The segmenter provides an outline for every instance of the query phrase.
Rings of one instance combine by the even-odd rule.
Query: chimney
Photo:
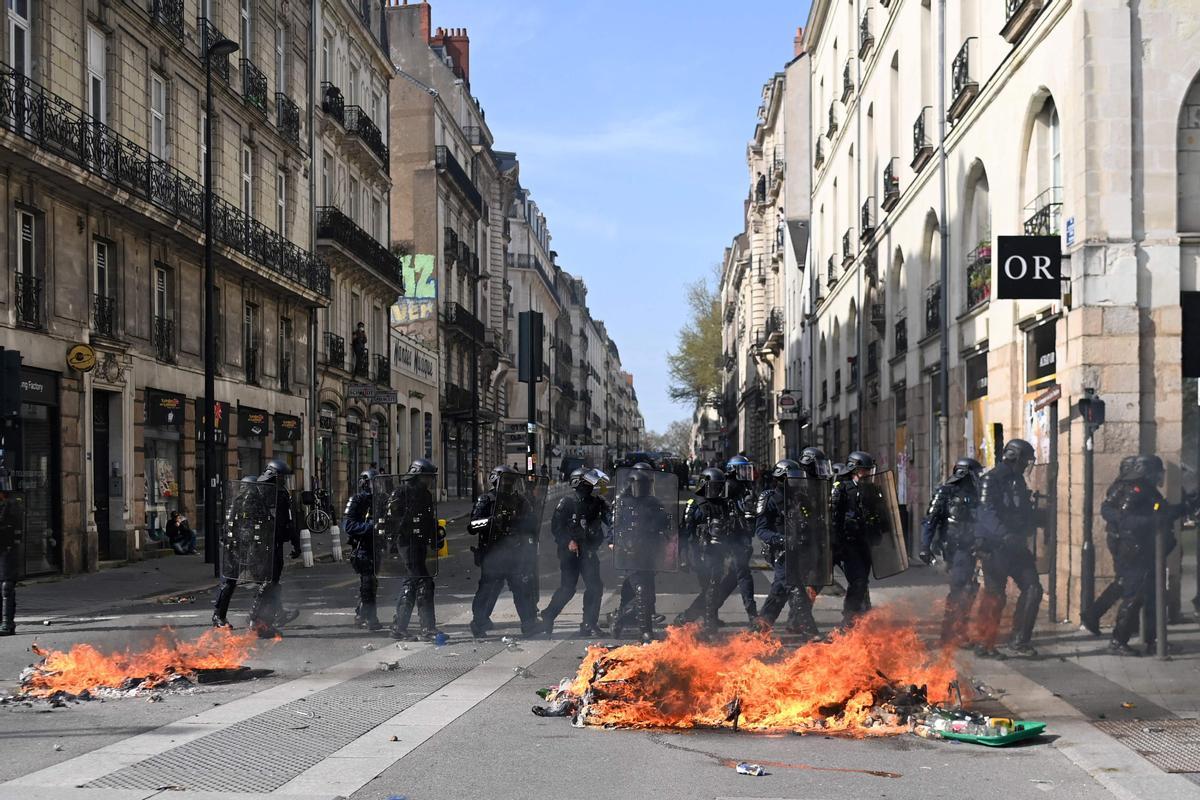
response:
[[[466,28],[438,28],[436,34],[429,40],[431,45],[442,46],[453,61],[455,74],[469,85],[469,37]]]
[[[805,49],[803,41],[803,28],[798,26],[796,35],[794,39],[794,56],[799,57],[805,53]]]

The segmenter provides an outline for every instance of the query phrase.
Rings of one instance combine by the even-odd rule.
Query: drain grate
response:
[[[87,783],[84,788],[151,789],[167,786],[193,790],[240,793],[272,791],[366,733],[503,650],[501,643],[478,643],[468,657],[451,658],[443,647],[404,657],[394,671],[369,672],[298,701],[293,701]]]
[[[1098,728],[1135,751],[1152,764],[1169,773],[1200,773],[1200,720],[1184,719],[1117,721],[1099,721],[1094,723]]]

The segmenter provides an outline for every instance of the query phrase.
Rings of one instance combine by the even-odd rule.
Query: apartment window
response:
[[[253,170],[253,157],[252,148],[248,145],[243,145],[241,159],[242,209],[247,217],[253,217],[253,184],[252,180]]]
[[[332,167],[332,158],[327,152],[322,154],[321,175],[321,206],[329,206],[332,193],[330,184]]]
[[[164,78],[156,72],[151,75],[150,94],[150,135],[151,153],[161,159],[166,159],[166,84]]]
[[[280,235],[284,235],[285,230],[286,210],[286,173],[282,170],[278,170],[276,176],[276,230]]]
[[[371,198],[371,235],[378,241],[383,242],[382,221],[382,203],[378,197]]]
[[[241,56],[248,59],[252,58],[252,36],[251,13],[251,0],[240,0],[240,44]]]
[[[248,351],[257,348],[258,342],[257,332],[258,310],[258,306],[252,303],[246,303],[244,307],[243,330],[243,341]]]
[[[206,168],[207,142],[205,135],[205,131],[208,117],[206,111],[202,110],[200,113],[199,128],[200,152],[200,161],[199,172],[201,183],[205,182],[207,178]]]
[[[354,105],[359,105],[358,97],[359,75],[359,71],[358,66],[353,64],[350,66],[348,92],[349,104]]]
[[[8,57],[10,66],[17,72],[28,76],[30,72],[30,53],[29,49],[31,8],[32,0],[8,0]]]
[[[277,92],[286,92],[285,67],[286,41],[286,33],[282,23],[277,23],[275,31],[275,86]]]
[[[101,297],[110,297],[109,243],[96,240],[94,244],[94,288],[95,294]]]
[[[359,182],[356,177],[351,176],[349,180],[349,216],[356,224],[360,221],[359,192]]]
[[[1062,162],[1061,139],[1061,129],[1059,117],[1056,107],[1052,107],[1049,119],[1049,130],[1051,187],[1062,187]]]
[[[383,141],[386,145],[387,139],[386,127],[388,127],[382,119],[382,112],[381,114],[382,102],[379,92],[372,92],[371,97],[369,111],[371,119],[381,131]]]
[[[36,219],[33,213],[21,210],[17,210],[17,221],[20,238],[17,254],[16,272],[21,275],[36,276],[38,272],[37,266],[36,229]]]
[[[290,392],[291,375],[293,331],[291,318],[280,317],[278,331],[279,340],[277,349],[278,365],[278,372],[281,389]]]
[[[88,112],[91,117],[101,124],[106,123],[106,57],[105,38],[103,32],[99,28],[89,25],[87,35],[88,48],[87,57],[88,81]]]
[[[322,73],[322,81],[332,83],[330,57],[331,43],[331,39],[328,34],[324,34],[322,41],[321,61]]]
[[[156,266],[155,271],[154,293],[153,298],[153,308],[154,316],[163,319],[170,319],[170,295],[169,291],[170,281],[169,269],[161,266]]]

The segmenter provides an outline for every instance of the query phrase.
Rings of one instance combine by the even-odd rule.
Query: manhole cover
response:
[[[1164,720],[1118,721],[1099,721],[1094,723],[1099,729],[1137,752],[1152,764],[1169,773],[1200,773],[1200,720],[1180,719]]]

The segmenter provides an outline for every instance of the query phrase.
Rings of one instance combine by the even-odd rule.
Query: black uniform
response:
[[[922,527],[921,552],[941,556],[948,565],[949,588],[941,632],[941,642],[946,643],[965,643],[968,638],[968,625],[971,608],[978,590],[975,574],[976,558],[974,554],[975,526],[979,503],[979,487],[973,475],[966,474],[940,485],[932,497]]]
[[[738,550],[745,536],[745,518],[734,502],[726,498],[701,498],[689,502],[684,517],[684,534],[692,553],[691,559],[700,582],[700,594],[677,622],[700,619],[705,629],[713,632],[719,625],[718,611],[724,602],[736,587],[738,578],[737,573]]]
[[[643,636],[652,635],[655,600],[655,562],[664,549],[670,518],[662,503],[653,494],[639,497],[630,495],[619,500],[620,513],[615,515],[614,526],[628,526],[629,531],[614,530],[613,538],[617,547],[627,546],[630,551],[621,554],[620,562],[634,566],[623,582],[618,611],[615,616],[614,635],[618,635],[622,625],[635,620]]]
[[[0,635],[12,635],[15,631],[16,595],[16,584],[19,574],[19,564],[18,560],[23,532],[23,509],[19,495],[9,491],[0,491]]]
[[[480,579],[472,605],[473,618],[470,627],[474,636],[483,636],[490,624],[490,616],[506,581],[511,591],[524,635],[531,635],[539,631],[533,575],[527,564],[528,553],[535,550],[539,521],[529,499],[519,494],[499,495],[493,490],[479,496],[472,511],[471,532],[478,536],[478,544],[473,548],[475,565],[480,567]]]
[[[359,578],[359,601],[355,613],[355,625],[375,630],[381,627],[378,621],[376,606],[378,582],[374,562],[374,541],[373,502],[371,492],[361,490],[348,500],[343,516],[343,530],[346,534],[350,550],[350,564]]]
[[[749,622],[753,625],[758,617],[758,609],[754,589],[753,574],[750,567],[751,558],[753,554],[755,523],[757,509],[753,482],[730,479],[728,484],[734,496],[734,503],[743,520],[734,550],[735,578],[735,588],[739,593]]]
[[[1115,566],[1119,559],[1119,545],[1120,537],[1118,525],[1119,519],[1116,512],[1118,499],[1130,481],[1130,474],[1137,457],[1132,455],[1122,460],[1118,476],[1108,488],[1101,506],[1101,513],[1106,523],[1106,545]],[[1081,622],[1085,628],[1097,635],[1100,633],[1099,625],[1101,617],[1122,597],[1122,584],[1118,575],[1105,588],[1098,597],[1093,600],[1090,612],[1081,615]]]
[[[397,603],[392,628],[393,635],[401,635],[406,632],[415,604],[422,635],[433,635],[437,634],[434,601],[434,582],[429,570],[428,561],[429,549],[438,547],[438,524],[434,499],[431,491],[412,480],[402,480],[388,500],[385,515],[380,524],[387,526],[408,526],[408,535],[401,538],[409,543],[405,554],[406,574]]]
[[[869,580],[872,563],[869,543],[882,521],[878,519],[853,472],[849,470],[833,480],[830,500],[831,510],[831,532],[833,540],[833,560],[841,569],[848,582],[843,604],[843,624],[848,625],[869,609]]]
[[[813,616],[812,603],[806,586],[793,584],[788,580],[785,531],[787,514],[794,515],[797,524],[806,524],[807,511],[803,493],[795,492],[792,496],[792,508],[787,508],[788,498],[780,488],[763,491],[759,498],[756,511],[755,531],[773,568],[773,581],[758,618],[766,625],[774,625],[786,601],[789,608],[787,627],[789,632],[816,638],[819,632]]]
[[[1006,585],[1010,577],[1021,592],[1014,613],[1010,645],[1028,650],[1043,593],[1037,570],[1035,557],[1027,545],[1027,539],[1033,531],[1033,510],[1029,491],[1021,470],[1006,461],[1002,461],[982,476],[980,492],[980,508],[976,526],[976,552],[980,556],[984,579],[984,599],[978,610],[981,634],[985,638],[979,645],[985,653],[993,650],[1002,611],[1006,603]]]
[[[578,582],[582,578],[585,586],[581,630],[597,628],[604,586],[600,575],[598,551],[605,541],[604,523],[611,521],[611,511],[606,500],[602,496],[578,490],[560,499],[551,519],[551,530],[556,542],[560,571],[560,584],[541,615],[545,626],[550,631],[554,621],[575,594]],[[569,548],[572,542],[576,547],[576,553]]]

